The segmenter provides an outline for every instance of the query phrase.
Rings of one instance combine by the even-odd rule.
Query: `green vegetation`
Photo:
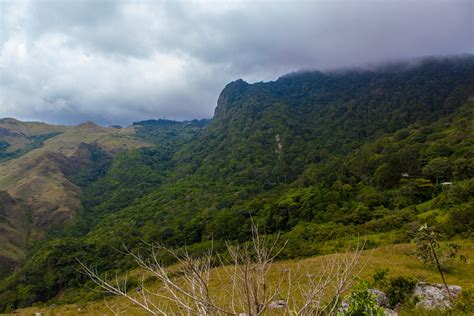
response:
[[[407,303],[410,299],[416,284],[418,281],[412,278],[403,276],[392,278],[387,288],[387,297],[389,301],[390,306],[395,306],[398,304],[402,304]]]
[[[0,163],[6,161],[19,157],[32,150],[43,146],[43,142],[48,139],[56,136],[62,133],[60,132],[54,132],[46,134],[29,136],[26,137],[27,143],[23,148],[12,151],[8,151],[8,147],[11,145],[6,141],[0,140]]]
[[[8,142],[1,140],[0,141],[0,151],[6,151],[6,149],[11,145]]]
[[[362,316],[366,315],[381,316],[385,315],[384,309],[380,307],[377,303],[375,294],[371,293],[369,289],[368,283],[364,281],[360,281],[359,283],[355,285],[353,290],[351,294],[347,299],[348,306],[347,310],[341,311],[337,314],[343,316],[343,315]]]
[[[453,301],[443,272],[444,264],[442,268],[441,262],[444,260],[443,255],[451,260],[460,256],[460,260],[466,262],[466,258],[462,255],[458,255],[459,245],[450,243],[443,249],[437,240],[437,234],[433,229],[426,224],[424,224],[419,229],[415,238],[416,246],[417,244],[416,252],[419,259],[426,264],[431,264],[435,265],[440,274],[441,278],[449,297],[450,301]]]
[[[378,271],[386,267],[391,267],[385,278],[389,281],[400,276],[409,277],[421,281],[439,283],[439,276],[437,271],[422,264],[413,253],[415,246],[411,244],[397,244],[364,251],[360,263],[367,263],[359,278],[363,280],[369,280]],[[91,285],[87,284],[83,295],[73,300],[74,304],[62,305],[54,305],[58,300],[42,305],[16,311],[21,314],[29,315],[39,312],[46,314],[77,315],[80,308],[80,313],[89,314],[106,314],[110,313],[109,305],[126,314],[141,315],[127,299],[119,296],[106,297],[106,302],[102,299],[103,295],[87,288]],[[421,309],[416,309],[410,302],[400,310],[400,315],[411,315],[415,314],[428,315],[468,315],[473,306],[474,264],[470,263],[466,264],[456,261],[447,277],[448,283],[460,285],[463,289],[460,296],[454,302],[455,307],[449,312],[425,311]],[[321,275],[321,263],[334,258],[333,254],[295,260],[285,260],[275,261],[270,272],[269,281],[274,284],[278,282],[281,272],[290,269],[294,274],[293,280],[306,279],[308,274],[316,276]],[[463,252],[469,258],[474,258],[474,241],[460,241]],[[224,299],[229,299],[224,289],[229,285],[225,282],[217,282],[212,284],[211,290],[215,293],[220,293]],[[153,291],[161,290],[162,283],[157,282],[155,278],[146,275],[146,286]],[[134,270],[128,274],[128,279],[131,280],[130,288],[135,289],[135,280],[141,280],[141,275]],[[222,269],[212,269],[213,277],[219,278],[223,276]],[[94,295],[97,300],[85,302]],[[378,285],[370,284],[371,288],[379,288]],[[175,266],[171,266],[171,271],[175,270]],[[276,298],[284,299],[286,295]],[[113,277],[114,273],[108,276]],[[277,313],[268,313],[272,315]]]
[[[249,237],[251,218],[270,235],[280,230],[289,243],[279,258],[297,258],[333,252],[358,236],[367,237],[367,247],[412,241],[421,222],[435,227],[446,238],[473,237],[474,148],[473,127],[474,59],[470,57],[452,60],[428,60],[417,66],[403,70],[387,68],[375,71],[352,71],[336,73],[309,72],[284,76],[276,81],[250,85],[240,80],[229,84],[221,93],[213,120],[178,123],[162,120],[136,123],[137,136],[156,143],[155,147],[121,153],[112,161],[105,163],[101,157],[90,169],[69,176],[83,188],[82,205],[75,224],[50,233],[47,240],[36,245],[22,267],[0,283],[0,309],[15,308],[56,298],[57,302],[72,302],[85,297],[82,276],[76,271],[75,257],[103,272],[118,268],[123,271],[132,268],[130,260],[118,251],[124,244],[134,251],[140,251],[146,243],[159,241],[170,247],[188,246],[191,253],[203,252],[212,240],[217,251],[224,249],[222,241],[243,242]]]
[[[164,147],[169,146],[174,147],[182,145],[187,142],[191,141],[202,129],[210,124],[211,120],[196,120],[180,122],[163,119],[156,120],[147,120],[133,123],[133,126],[137,127],[136,132],[137,136],[160,147]]]

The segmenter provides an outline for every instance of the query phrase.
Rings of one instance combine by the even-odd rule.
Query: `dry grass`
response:
[[[422,265],[412,254],[414,248],[412,244],[402,244],[382,247],[374,250],[365,250],[361,262],[366,262],[367,264],[361,275],[361,279],[371,280],[374,273],[379,269],[388,268],[390,276],[409,276],[429,282],[440,283],[440,278],[437,272]],[[30,308],[17,311],[17,315],[30,315],[38,311],[46,315],[112,315],[108,307],[113,307],[127,315],[145,315],[131,306],[129,302],[122,298],[115,297],[104,300],[91,302],[84,304],[76,304],[45,308]],[[456,262],[451,265],[446,277],[448,284],[458,284],[464,289],[474,290],[474,241],[459,241],[463,254],[469,258],[467,263]],[[334,255],[328,255],[300,260],[279,261],[274,263],[271,270],[270,280],[275,282],[280,277],[281,273],[289,269],[295,273],[295,277],[307,274],[318,274],[321,260]],[[226,299],[223,289],[227,281],[215,276],[222,273],[221,268],[213,270],[214,280],[211,286],[213,292],[220,293],[220,299],[225,301]],[[159,284],[153,284],[149,286],[155,290],[159,288]]]
[[[15,132],[17,143],[13,144],[14,149],[22,147],[27,136],[40,135],[55,132],[62,133],[45,141],[42,147],[31,150],[21,156],[11,160],[0,163],[0,190],[6,191],[15,199],[23,200],[28,209],[32,209],[32,223],[28,226],[24,219],[11,213],[8,217],[8,225],[0,222],[0,256],[15,260],[19,260],[24,254],[24,249],[20,249],[19,239],[24,240],[24,245],[33,240],[41,239],[46,225],[60,224],[72,219],[80,205],[80,189],[67,179],[61,170],[61,159],[74,155],[80,143],[97,143],[111,154],[122,151],[149,146],[150,145],[134,138],[135,131],[133,127],[122,129],[106,128],[90,123],[73,127],[52,125],[36,122],[22,122],[11,119],[1,119],[0,128]],[[22,210],[22,214],[27,210]]]

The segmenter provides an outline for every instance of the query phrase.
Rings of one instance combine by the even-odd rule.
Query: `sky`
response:
[[[36,120],[59,124],[76,124],[89,120],[105,125],[117,124],[126,125],[139,120],[155,118],[182,120],[212,117],[220,91],[231,81],[241,78],[249,82],[274,80],[289,72],[312,69],[325,70],[343,67],[364,66],[391,61],[430,56],[474,53],[474,0],[330,0],[325,1],[281,0],[226,1],[222,0],[192,1],[140,1],[78,0],[48,1],[0,0],[0,117],[13,117],[23,120]]]

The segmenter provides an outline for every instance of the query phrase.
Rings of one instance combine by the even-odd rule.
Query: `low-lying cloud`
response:
[[[187,119],[211,117],[220,91],[227,82],[240,78],[249,81],[272,80],[283,74],[301,69],[325,69],[372,64],[385,61],[423,56],[473,53],[474,8],[471,0],[398,1],[394,0],[334,1],[139,1],[77,0],[73,1],[0,1],[0,115],[55,123],[74,124],[91,119],[102,124],[128,124],[136,120],[154,118]]]

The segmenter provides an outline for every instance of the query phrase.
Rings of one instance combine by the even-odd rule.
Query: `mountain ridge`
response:
[[[325,251],[335,251],[342,241],[358,235],[365,236],[372,245],[410,241],[411,228],[420,220],[422,204],[436,205],[428,211],[438,215],[424,218],[442,227],[448,236],[473,234],[468,228],[459,229],[454,215],[469,212],[470,193],[453,196],[438,184],[438,179],[454,180],[453,192],[468,192],[472,192],[472,136],[474,81],[474,57],[460,62],[444,61],[429,62],[398,72],[307,73],[283,77],[273,82],[249,84],[240,79],[227,85],[219,97],[213,120],[176,124],[158,120],[139,122],[128,130],[112,129],[116,138],[137,136],[150,144],[141,148],[121,151],[115,147],[95,146],[92,141],[109,130],[93,138],[74,129],[76,143],[86,137],[92,143],[82,146],[76,157],[90,157],[91,163],[80,172],[67,174],[67,178],[81,189],[80,201],[83,208],[76,214],[75,222],[50,232],[45,242],[39,244],[19,269],[0,283],[0,300],[17,307],[37,301],[62,300],[57,294],[68,289],[70,297],[80,297],[85,278],[72,270],[77,258],[104,271],[133,268],[125,258],[114,250],[125,244],[135,251],[143,250],[142,240],[147,243],[160,242],[173,247],[187,246],[191,253],[198,253],[213,243],[218,250],[227,239],[237,243],[247,239],[252,218],[268,234],[280,232],[289,240],[289,247],[281,255],[286,258],[315,255]],[[60,154],[72,158],[76,152],[64,144]],[[60,145],[61,134],[45,141],[45,145]],[[62,159],[49,153],[47,160]],[[53,271],[47,276],[40,275],[43,270]],[[402,175],[407,172],[414,176],[408,179]],[[32,276],[26,281],[22,275]]]
[[[63,224],[73,219],[80,206],[80,188],[68,180],[64,173],[65,166],[73,164],[73,168],[87,168],[88,160],[87,156],[81,161],[77,156],[78,152],[85,144],[96,144],[111,154],[132,148],[137,148],[150,145],[142,141],[132,138],[133,131],[112,130],[89,124],[80,126],[69,127],[57,125],[50,125],[38,122],[25,122],[9,119],[1,119],[0,124],[0,129],[11,131],[0,136],[0,140],[9,143],[7,150],[11,149],[19,154],[0,164],[0,190],[9,195],[15,201],[20,201],[24,212],[29,212],[30,223],[24,222],[11,214],[9,225],[13,230],[8,230],[2,234],[8,240],[9,231],[28,231],[19,235],[23,235],[22,251],[18,251],[15,256],[10,256],[8,260],[16,263],[24,257],[26,250],[32,242],[43,238],[46,230],[52,225]],[[40,137],[44,135],[48,135],[34,146],[29,146],[28,137]],[[9,247],[9,242],[1,243],[0,257],[2,257],[4,247]]]

